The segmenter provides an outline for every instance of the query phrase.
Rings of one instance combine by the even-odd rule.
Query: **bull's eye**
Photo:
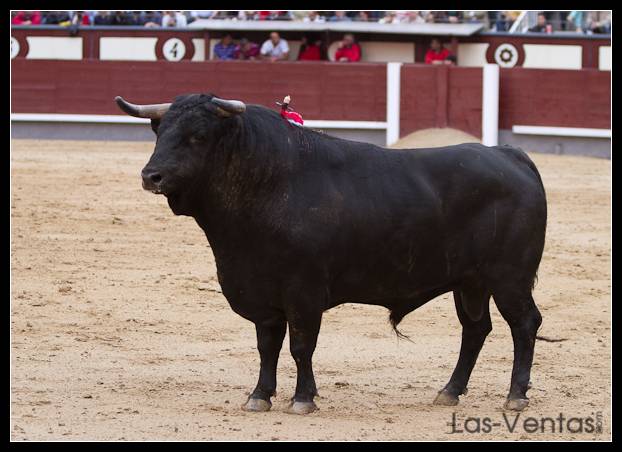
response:
[[[196,136],[191,136],[189,140],[191,144],[197,144],[201,142],[200,138]]]

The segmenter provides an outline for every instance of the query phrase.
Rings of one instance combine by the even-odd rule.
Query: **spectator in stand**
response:
[[[115,25],[119,26],[128,25],[136,25],[133,15],[129,14],[124,11],[114,11],[110,16],[109,21],[109,25]]]
[[[127,15],[132,23],[132,25],[134,25],[138,26],[142,25],[141,20],[143,13],[142,11],[127,11]]]
[[[209,19],[213,18],[218,11],[217,11],[198,10],[200,11],[191,11],[190,14],[195,20],[202,19]]]
[[[401,10],[397,10],[399,11],[395,11],[395,22],[393,23],[405,23],[409,22],[409,11]]]
[[[435,14],[431,11],[427,13],[425,17],[425,22],[428,23],[436,23],[436,21]]]
[[[170,11],[166,11],[162,19],[162,27],[187,27],[187,20],[184,14],[179,13],[181,12]]]
[[[89,25],[90,21],[88,15],[83,11],[75,11],[72,15],[71,22],[69,26],[69,32],[70,36],[76,36],[78,33],[80,25]]]
[[[576,32],[584,32],[585,29],[586,15],[584,11],[571,11],[569,15],[567,16],[567,20],[573,24],[573,27]]]
[[[273,20],[292,20],[293,17],[291,11],[275,11],[271,18]]]
[[[434,16],[436,24],[437,23],[447,23],[449,22],[449,18],[448,13],[447,11],[433,11]]]
[[[461,23],[463,20],[463,12],[461,11],[448,11],[447,14],[447,21],[450,23]]]
[[[71,19],[71,24],[74,25],[90,25],[91,23],[88,14],[85,13],[85,11],[75,11]]]
[[[355,17],[354,17],[353,21],[367,22],[371,20],[368,12],[366,11],[359,11]]]
[[[245,38],[242,38],[236,48],[235,58],[242,60],[254,60],[258,58],[260,53],[260,49],[258,44],[252,42]]]
[[[291,11],[256,11],[254,15],[254,20],[290,20],[294,17]]]
[[[351,18],[347,16],[345,11],[335,11],[333,17],[332,15],[329,19],[330,22],[351,21],[352,20]]]
[[[302,21],[309,15],[310,11],[306,10],[291,10],[292,20],[300,22]]]
[[[611,12],[607,11],[595,11],[589,13],[587,22],[588,24],[588,32],[594,33],[598,33],[607,34],[611,33]]]
[[[437,38],[433,38],[430,44],[430,47],[425,56],[425,64],[444,64],[445,60],[450,56],[450,52],[445,48],[442,45],[441,41]]]
[[[325,60],[325,53],[323,44],[321,39],[314,39],[308,36],[304,36],[301,41],[301,46],[299,51],[298,60],[301,61],[316,61]]]
[[[351,33],[346,33],[344,37],[339,46],[335,54],[335,61],[340,62],[356,62],[360,61],[361,57],[361,52],[359,44],[356,43],[354,37]]]
[[[365,11],[368,17],[371,22],[377,22],[386,15],[384,11]]]
[[[425,19],[421,15],[420,11],[410,11],[409,13],[408,22],[411,23],[425,23]]]
[[[108,25],[110,25],[110,15],[108,11],[98,11],[96,15],[94,16],[93,21],[93,25],[103,26]]]
[[[12,19],[12,24],[17,25],[37,25],[41,24],[41,15],[39,11],[18,11]]]
[[[543,13],[539,13],[537,17],[537,21],[536,25],[528,29],[529,32],[544,33],[548,30],[546,30],[548,24],[546,18],[546,17]]]
[[[42,13],[41,23],[47,25],[59,25],[64,24],[66,25],[70,23],[70,18],[69,14],[65,11],[50,11]]]
[[[392,24],[399,23],[396,12],[394,11],[388,11],[385,16],[381,18],[378,22],[384,24]]]
[[[288,44],[285,40],[280,37],[279,33],[275,32],[272,32],[269,39],[264,42],[262,46],[260,51],[261,55],[264,60],[268,60],[274,62],[280,60],[287,60],[289,57],[289,52],[290,50]]]
[[[141,16],[137,24],[148,28],[159,27],[162,22],[162,15],[157,11],[145,11]]]
[[[469,23],[479,23],[484,22],[486,12],[484,11],[465,11],[465,21]]]
[[[394,15],[394,19],[393,23],[424,23],[425,21],[418,11],[396,11]]]
[[[211,17],[211,19],[232,19],[237,16],[237,11],[232,11],[220,10],[218,11],[214,11],[214,13]]]
[[[451,55],[451,54],[447,56],[448,57],[444,60],[444,64],[447,65],[456,65],[457,63],[457,59],[455,55]]]
[[[231,60],[235,59],[236,47],[233,41],[231,34],[227,33],[221,40],[220,42],[215,45],[214,49],[214,53],[215,59],[220,60]]]
[[[257,20],[267,20],[270,18],[271,14],[271,12],[269,11],[257,11],[255,14],[254,19]]]
[[[513,25],[516,20],[517,20],[521,13],[521,11],[507,11],[505,12],[508,25],[507,24],[508,30],[513,26]]]
[[[316,23],[323,23],[325,22],[325,18],[318,13],[317,11],[310,11],[307,16],[306,16],[301,20],[306,23],[311,23],[309,22]]]
[[[509,31],[509,23],[505,12],[498,12],[498,15],[496,16],[495,23],[495,31],[500,32],[504,32]]]

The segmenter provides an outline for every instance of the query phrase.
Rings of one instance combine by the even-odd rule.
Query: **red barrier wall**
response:
[[[171,101],[175,96],[186,93],[201,93],[212,92],[224,98],[240,98],[246,102],[272,106],[287,94],[292,96],[292,106],[303,114],[306,119],[386,121],[386,65],[370,63],[350,65],[328,63],[284,62],[271,64],[256,62],[129,62],[86,60],[79,61],[31,60],[17,58],[12,61],[12,113],[25,113],[120,114],[113,100],[117,94],[135,103],[150,103]]]
[[[121,114],[112,100],[118,94],[135,103],[153,103],[170,101],[179,94],[212,92],[226,98],[234,98],[271,107],[286,94],[292,95],[293,105],[307,119],[366,121],[386,121],[386,65],[381,63],[338,64],[327,62],[189,62],[152,62],[29,60],[19,57],[12,60],[12,113]],[[611,90],[611,72],[592,69],[576,70],[550,70],[513,68],[500,70],[500,104],[499,129],[511,129],[513,125],[526,125],[560,127],[610,128]],[[401,71],[400,136],[422,129],[434,127],[453,127],[480,137],[482,109],[482,68],[474,68],[404,64]]]
[[[440,128],[449,127],[460,129],[478,137],[481,137],[482,95],[482,68],[476,68],[440,66],[431,66],[411,64],[402,66],[401,91],[400,136],[406,135],[414,131],[434,127]]]
[[[500,70],[500,96],[499,129],[510,129],[514,125],[596,128],[610,129],[611,125],[610,117],[611,99],[611,72],[588,69],[574,71],[568,70],[550,70],[514,68]]]

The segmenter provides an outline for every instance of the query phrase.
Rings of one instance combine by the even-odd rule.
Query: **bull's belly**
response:
[[[348,268],[333,280],[331,287],[331,297],[335,303],[349,302],[384,305],[392,300],[414,299],[421,298],[439,292],[449,291],[468,275],[469,270],[459,262],[439,258],[431,259],[427,263],[414,264],[407,261],[398,267],[393,263],[378,264],[373,266],[358,266]]]

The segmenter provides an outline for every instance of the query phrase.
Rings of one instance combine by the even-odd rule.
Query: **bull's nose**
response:
[[[143,189],[153,191],[158,190],[160,184],[162,180],[162,175],[158,172],[153,170],[143,169],[142,173],[141,171]]]

